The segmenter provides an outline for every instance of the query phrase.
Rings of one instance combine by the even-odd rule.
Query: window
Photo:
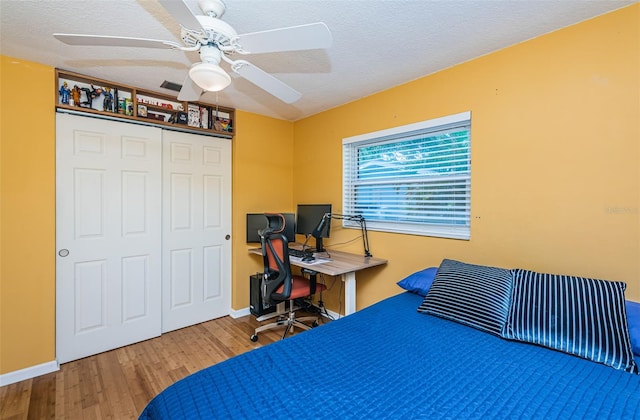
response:
[[[362,215],[366,220],[368,229],[392,232],[461,239],[470,239],[470,177],[471,169],[470,146],[470,111],[450,116],[343,139],[343,213]]]

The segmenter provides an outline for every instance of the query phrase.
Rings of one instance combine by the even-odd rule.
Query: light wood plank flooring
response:
[[[261,333],[258,342],[254,343],[248,338],[259,324],[252,315],[236,319],[228,316],[164,334],[160,337],[61,365],[60,371],[6,386],[0,388],[0,419],[124,419],[136,419],[148,402],[166,387],[189,374],[231,357],[280,339],[283,329],[277,329]]]

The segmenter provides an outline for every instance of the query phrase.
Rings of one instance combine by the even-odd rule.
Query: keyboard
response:
[[[314,253],[312,249],[308,249],[304,252],[298,249],[288,248],[288,252],[289,256],[291,262],[296,263],[303,263],[309,265],[320,264],[325,263],[331,261],[331,259],[323,257],[322,258],[314,257]],[[312,259],[307,261],[303,261],[303,257],[311,256]]]
[[[288,252],[290,257],[293,257],[302,258],[311,253],[309,252],[304,252],[298,249],[290,248],[288,248]]]

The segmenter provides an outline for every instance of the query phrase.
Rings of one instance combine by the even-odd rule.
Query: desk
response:
[[[356,272],[368,268],[386,264],[388,260],[374,257],[366,257],[362,255],[338,251],[330,250],[329,253],[331,260],[323,263],[308,264],[301,261],[290,261],[291,265],[312,270],[324,274],[332,276],[340,276],[345,285],[345,315],[353,314],[356,310]],[[261,248],[253,248],[248,251],[252,254],[262,255]],[[290,244],[291,247],[295,248],[297,244]]]

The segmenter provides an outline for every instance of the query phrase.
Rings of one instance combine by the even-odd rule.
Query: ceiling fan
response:
[[[183,0],[157,0],[170,13],[181,26],[181,37],[184,45],[173,41],[114,36],[53,33],[54,37],[66,44],[77,45],[135,47],[170,49],[179,49],[185,51],[198,51],[202,61],[192,65],[184,81],[177,98],[182,101],[197,101],[204,91],[221,91],[231,83],[230,75],[220,67],[220,62],[224,61],[229,64],[232,71],[286,103],[292,103],[300,99],[301,93],[246,60],[231,60],[231,54],[245,55],[250,54],[328,48],[332,42],[332,36],[327,26],[322,22],[250,33],[240,35],[228,24],[220,19],[227,8],[222,0],[199,0],[198,4],[204,15],[194,15]]]

